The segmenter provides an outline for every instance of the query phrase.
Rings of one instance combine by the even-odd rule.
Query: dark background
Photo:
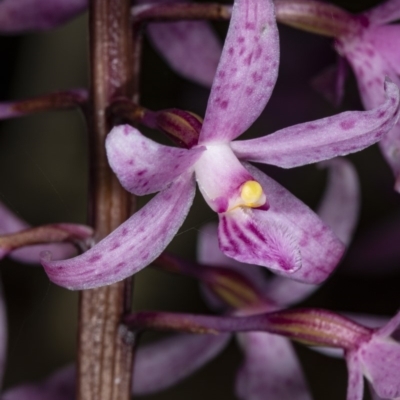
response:
[[[47,113],[0,123],[0,200],[32,225],[63,221],[84,223],[86,218],[87,159],[86,134],[83,118],[77,111]],[[75,359],[78,293],[65,290],[50,283],[40,267],[26,266],[4,259],[1,269],[9,320],[9,340],[5,387],[42,379],[57,368]],[[87,86],[87,16],[82,16],[68,24],[51,32],[0,38],[1,63],[0,100],[20,99],[55,90]],[[264,113],[244,137],[256,137],[293,124],[323,117],[345,109],[361,109],[354,78],[349,79],[344,103],[340,110],[334,108],[310,88],[309,79],[336,59],[331,40],[280,26],[281,40],[281,64],[277,86]],[[346,273],[346,258],[336,274],[303,305],[328,308],[336,310],[391,315],[399,308],[400,269],[393,265],[390,273],[366,275]],[[385,220],[392,220],[398,216],[399,196],[392,190],[393,178],[377,147],[373,147],[349,157],[356,165],[362,184],[362,210],[356,238]],[[176,107],[193,111],[203,116],[208,96],[208,90],[180,78],[172,72],[146,42],[143,61],[142,104],[153,109]],[[201,299],[194,281],[146,268],[135,277],[134,309],[156,309],[191,312],[209,312]],[[232,342],[228,350],[199,372],[182,383],[160,394],[146,397],[152,399],[234,399],[233,380],[241,359],[236,343]],[[315,400],[344,398],[347,378],[344,362],[317,354],[303,347],[296,346]],[[311,207],[315,207],[324,188],[326,173],[312,166],[289,170],[267,167],[262,168]],[[197,232],[202,225],[216,219],[216,215],[208,208],[201,196],[197,196],[189,217],[169,249],[194,260]],[[376,1],[347,1],[339,3],[352,11],[360,11]],[[228,23],[214,24],[222,39]],[[142,129],[154,139],[167,143],[159,134]],[[381,266],[388,266],[383,258]]]

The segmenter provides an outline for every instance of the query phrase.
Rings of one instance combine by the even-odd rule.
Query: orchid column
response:
[[[107,109],[113,97],[122,95],[131,97],[134,93],[133,74],[132,46],[129,12],[130,4],[129,0],[91,0],[89,9],[90,21],[91,81],[89,140],[90,160],[90,188],[91,200],[90,218],[95,230],[95,241],[101,240],[129,217],[130,205],[130,195],[120,185],[108,165],[104,144],[105,138],[111,127],[111,122],[107,116]],[[120,400],[130,398],[132,362],[132,337],[120,327],[121,316],[129,307],[131,285],[129,279],[112,285],[82,292],[80,300],[79,340],[78,349],[79,358],[78,369],[78,399],[111,399]]]

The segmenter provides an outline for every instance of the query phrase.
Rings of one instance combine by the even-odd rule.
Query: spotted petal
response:
[[[146,138],[136,129],[128,125],[121,125],[112,129],[107,138],[106,145],[107,156],[111,167],[116,174],[123,187],[130,192],[136,195],[143,195],[153,193],[164,189],[192,166],[199,158],[204,150],[203,146],[188,150],[165,146]]]
[[[321,282],[328,277],[338,263],[344,251],[344,246],[329,228],[305,205],[273,180],[251,165],[245,164],[248,170],[261,185],[271,206],[269,211],[236,209],[220,216],[219,235],[221,250],[228,256],[242,262],[265,266],[274,270],[275,272],[299,281],[316,284]]]
[[[399,90],[394,83],[386,82],[386,101],[378,108],[368,111],[360,111],[346,112],[330,117],[311,122],[295,125],[266,136],[251,140],[231,142],[233,150],[240,159],[274,165],[285,168],[290,168],[316,162],[359,151],[377,142],[394,126],[399,116]]]
[[[391,339],[385,339],[378,337],[373,337],[371,341],[361,346],[359,353],[361,363],[362,361],[364,373],[371,382],[377,394],[381,397],[387,399],[394,399],[400,397],[400,344]]]
[[[64,23],[83,12],[86,9],[88,0],[2,0],[0,3],[0,32],[14,34],[29,31],[47,30],[58,26]]]
[[[211,91],[203,126],[200,136],[200,143],[221,142],[227,142],[243,133],[261,113],[269,99],[277,78],[279,51],[278,33],[276,23],[273,4],[271,0],[236,0],[233,7],[231,21],[221,57]]]
[[[236,390],[239,399],[246,400],[262,400],[266,399],[271,400],[312,400],[303,374],[295,353],[290,343],[286,338],[262,332],[252,332],[239,335],[241,344],[245,353],[245,362],[237,375]]]
[[[218,239],[217,226],[214,224],[209,224],[202,227],[199,233],[197,249],[198,258],[199,262],[207,265],[225,267],[236,270],[245,276],[254,285],[262,291],[266,288],[266,278],[262,270],[258,266],[245,264],[228,257],[222,253],[218,245]]]
[[[348,246],[352,238],[358,219],[360,208],[360,186],[356,171],[350,162],[342,158],[336,158],[323,163],[322,166],[329,167],[328,185],[317,211],[320,218],[329,225],[343,243]]]
[[[179,382],[199,369],[205,364],[217,356],[225,347],[230,339],[231,335],[227,334],[211,335],[190,335],[176,335],[138,349],[135,359],[135,364],[133,378],[133,393],[136,395],[142,395],[154,393],[165,389]]]
[[[107,285],[121,280],[137,272],[146,266],[161,253],[172,239],[182,224],[191,206],[195,192],[195,187],[192,175],[184,174],[166,189],[158,194],[148,203],[114,231],[92,248],[80,256],[71,259],[60,261],[51,261],[51,254],[45,253],[41,260],[49,279],[58,285],[77,290],[92,288]]]

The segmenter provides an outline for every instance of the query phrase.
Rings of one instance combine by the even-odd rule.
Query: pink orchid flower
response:
[[[234,5],[229,29],[212,88],[198,144],[190,149],[180,149],[161,145],[146,138],[136,129],[127,125],[114,128],[109,134],[106,145],[109,162],[124,187],[129,191],[138,195],[160,192],[145,206],[107,237],[81,256],[62,261],[51,261],[51,254],[46,254],[41,262],[53,282],[71,289],[85,289],[113,283],[135,273],[149,264],[162,252],[181,226],[191,206],[195,191],[194,176],[206,201],[219,217],[219,241],[221,249],[226,255],[239,261],[268,267],[277,273],[297,280],[315,284],[322,281],[331,273],[343,254],[344,245],[327,226],[306,206],[273,180],[246,161],[253,161],[288,168],[312,163],[361,150],[379,140],[397,121],[399,110],[398,88],[391,82],[385,83],[387,98],[378,108],[365,112],[347,112],[331,117],[286,128],[261,138],[239,141],[232,141],[249,128],[262,111],[269,99],[277,77],[279,56],[278,34],[272,1],[258,0],[237,0]]]
[[[344,34],[336,39],[335,47],[341,57],[335,70],[330,68],[320,75],[315,82],[317,87],[327,98],[339,103],[343,95],[346,72],[346,61],[351,65],[356,77],[362,102],[367,110],[372,109],[381,103],[384,98],[383,84],[385,77],[389,77],[395,84],[400,85],[400,25],[390,23],[400,19],[400,0],[389,0],[368,11],[355,16],[351,23],[352,27]],[[398,122],[379,143],[382,153],[396,177],[395,190],[400,192],[400,123]]]

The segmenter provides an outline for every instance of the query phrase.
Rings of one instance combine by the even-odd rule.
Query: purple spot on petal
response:
[[[250,96],[254,91],[254,87],[246,87],[246,95]]]
[[[96,255],[91,256],[88,260],[89,263],[93,263],[100,260],[103,257],[99,254],[94,254]]]
[[[234,53],[234,48],[232,47],[231,46],[228,50],[229,55],[231,55],[231,57]]]
[[[228,107],[229,102],[225,100],[220,103],[220,108],[225,109]]]
[[[246,30],[254,30],[255,28],[255,24],[251,22],[246,22],[245,27]]]
[[[340,127],[345,130],[348,130],[354,127],[355,125],[355,120],[345,120],[340,123]]]

